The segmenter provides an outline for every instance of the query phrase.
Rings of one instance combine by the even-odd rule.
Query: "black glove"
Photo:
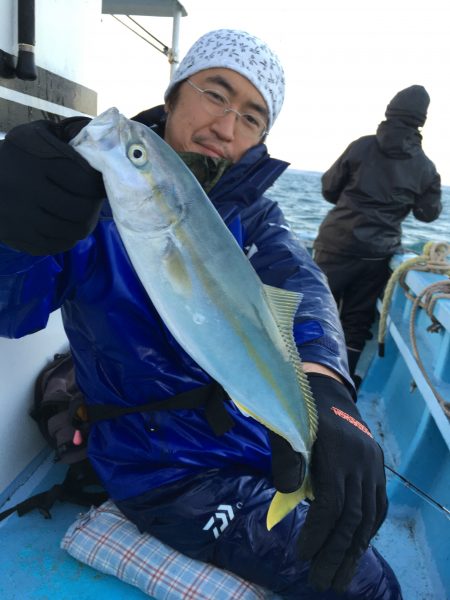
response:
[[[0,145],[0,240],[10,247],[34,255],[54,254],[68,250],[92,231],[97,222],[103,199],[106,195],[101,174],[95,170],[67,143],[90,120],[86,118],[73,118],[58,124],[47,121],[38,121],[19,126],[11,130]]]
[[[345,386],[329,377],[311,372],[308,376],[317,407],[319,419],[318,435],[312,451],[311,476],[315,499],[311,504],[298,541],[299,555],[302,560],[311,560],[309,583],[319,591],[324,591],[331,587],[341,594],[348,586],[355,572],[359,559],[368,546],[371,539],[384,521],[387,511],[386,483],[383,452],[372,436]]]
[[[306,470],[303,456],[299,453],[293,451],[292,446],[282,437],[270,430],[268,431],[272,457],[272,478],[273,484],[278,491],[284,493],[292,493],[300,488],[304,478]]]

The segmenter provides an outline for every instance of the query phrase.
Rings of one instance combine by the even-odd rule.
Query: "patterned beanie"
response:
[[[220,29],[205,34],[195,42],[179,65],[164,95],[165,101],[175,85],[202,70],[213,68],[227,68],[235,71],[248,79],[255,87],[265,100],[269,111],[268,130],[272,127],[279,113],[283,103],[285,86],[284,72],[279,59],[263,41],[243,31],[228,29]]]

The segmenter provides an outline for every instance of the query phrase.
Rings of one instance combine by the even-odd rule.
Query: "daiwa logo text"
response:
[[[205,531],[212,529],[215,539],[217,539],[222,532],[227,528],[230,523],[234,518],[234,513],[233,509],[231,505],[219,505],[215,514],[211,517],[203,528],[204,532]]]

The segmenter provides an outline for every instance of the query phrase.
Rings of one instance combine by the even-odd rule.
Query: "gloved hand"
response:
[[[363,421],[348,391],[343,384],[325,375],[308,373],[308,377],[318,410],[319,422],[318,435],[312,450],[311,477],[315,498],[311,504],[298,540],[299,558],[311,561],[309,583],[320,592],[332,588],[340,594],[348,587],[357,567],[358,561],[384,520],[387,510],[386,485],[383,453]],[[274,485],[279,491],[290,492],[298,489],[303,477],[304,470],[301,455],[295,453],[287,442],[281,444],[274,433],[271,438],[273,458]]]
[[[282,437],[270,430],[268,431],[272,457],[272,480],[275,487],[279,492],[286,493],[290,493],[299,489],[305,476],[306,468],[304,460],[302,455],[294,451],[289,443]]]
[[[90,167],[80,155],[66,143],[89,121],[85,118],[73,118],[58,124],[47,121],[38,121],[19,126],[11,130],[0,144],[0,241],[13,248],[34,255],[48,255],[68,250],[92,231],[97,222],[102,202],[106,195],[101,174]]]
[[[309,373],[309,380],[318,411],[319,421],[318,435],[312,451],[311,474],[315,499],[311,505],[299,538],[299,555],[302,560],[311,560],[309,581],[320,592],[332,587],[336,592],[343,592],[349,584],[357,567],[358,561],[384,520],[387,510],[386,483],[383,452],[370,433],[345,386],[327,376]]]

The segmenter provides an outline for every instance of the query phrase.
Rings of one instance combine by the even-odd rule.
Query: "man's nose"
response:
[[[237,125],[237,122],[239,118],[239,114],[232,109],[228,109],[223,116],[215,118],[211,128],[219,137],[228,141],[234,139]]]

